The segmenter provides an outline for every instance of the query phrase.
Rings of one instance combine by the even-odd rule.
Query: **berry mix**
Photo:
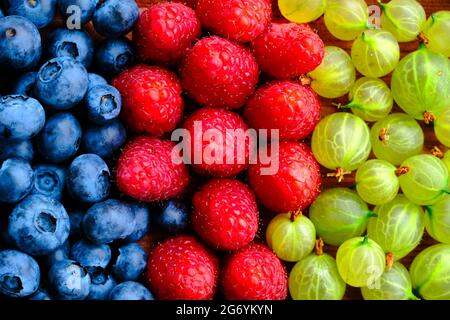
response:
[[[414,0],[377,1],[381,16],[370,20],[368,4],[362,0],[220,0],[152,1],[142,10],[134,0],[6,0],[0,2],[0,297],[36,300],[190,300],[205,299],[252,300],[341,300],[349,287],[359,288],[365,300],[450,299],[450,150],[450,96],[450,11],[441,10],[427,17],[421,4]],[[326,45],[308,23],[321,18],[335,39],[352,42],[350,53],[336,46]],[[426,153],[421,123],[433,127],[440,146]],[[241,143],[230,132],[245,133],[266,131],[266,144],[251,145],[250,138]],[[436,241],[417,255],[408,270],[401,261],[420,245],[425,233]],[[321,98],[333,99],[339,111],[321,117]],[[419,40],[421,46],[401,58],[399,43]],[[177,131],[187,134],[179,162],[174,155],[179,145],[172,138]],[[336,187],[324,188],[323,176],[336,177]],[[263,150],[271,162],[260,156]],[[270,164],[276,168],[268,174]]]

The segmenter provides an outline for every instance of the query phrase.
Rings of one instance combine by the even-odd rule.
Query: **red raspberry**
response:
[[[275,129],[279,129],[280,140],[298,140],[303,139],[310,135],[316,126],[320,119],[320,103],[316,95],[310,88],[291,81],[280,81],[271,83],[257,90],[247,103],[244,113],[245,118],[250,127],[257,129]]]
[[[192,8],[195,8],[196,6],[197,0],[171,0],[171,2],[180,3],[181,3]],[[165,0],[146,0],[145,3],[146,6],[151,5],[163,3],[167,3],[169,1]],[[276,1],[278,0],[273,0]]]
[[[154,249],[149,258],[145,277],[148,282],[151,289],[158,299],[167,300],[211,300],[216,292],[219,272],[219,266],[218,259],[195,238],[191,236],[182,235],[170,239],[160,244]]]
[[[286,300],[288,287],[286,271],[278,258],[272,251],[262,244],[251,244],[233,254],[226,262],[222,270],[221,281],[225,297],[228,300]]]
[[[252,43],[254,54],[261,69],[276,78],[285,79],[296,77],[311,71],[318,67],[322,61],[324,56],[324,43],[316,33],[312,32],[310,28],[306,26],[293,23],[281,23],[271,23],[266,31],[255,39]]]
[[[320,167],[313,155],[310,149],[306,144],[299,142],[281,142],[279,146],[279,152],[274,152],[271,156],[273,161],[278,158],[279,164],[279,169],[277,173],[273,175],[261,175],[261,168],[269,167],[258,162],[256,165],[250,165],[248,173],[249,182],[262,204],[269,209],[279,213],[284,213],[292,211],[302,210],[311,205],[320,193],[321,185],[321,178]]]
[[[196,43],[186,56],[181,66],[181,72],[182,84],[187,93],[200,104],[212,107],[221,107],[230,109],[242,107],[245,103],[247,98],[253,93],[259,77],[258,66],[256,61],[248,49],[219,37],[213,36],[214,37],[204,38]]]
[[[258,218],[259,214],[254,194],[248,186],[238,180],[224,179],[215,179],[206,184],[194,195],[193,200],[192,225],[195,231],[200,235],[203,240],[216,249],[221,250],[236,250],[250,243],[254,239],[258,229]]]
[[[127,144],[120,157],[117,164],[117,185],[120,190],[129,196],[141,201],[159,201],[179,196],[185,189],[189,182],[189,175],[187,167],[183,164],[175,164],[172,160],[172,151],[175,145],[172,141],[146,136],[142,136],[136,138]]]
[[[249,140],[245,138],[245,134],[248,128],[242,118],[237,114],[233,112],[221,109],[204,107],[191,115],[184,123],[183,127],[188,130],[191,138],[191,152],[190,161],[197,172],[201,174],[217,177],[234,177],[248,167],[249,159]],[[214,136],[208,137],[209,132],[216,132],[221,134],[221,141],[216,141]],[[200,156],[201,163],[196,163],[195,154]],[[201,155],[195,147],[200,146]],[[196,125],[202,128],[194,129]],[[212,153],[207,150],[214,150]],[[232,132],[237,132],[234,136]]]
[[[122,96],[122,116],[124,120],[133,131],[140,132],[146,132],[152,135],[159,136],[175,129],[182,116],[183,108],[182,89],[180,83],[175,74],[163,68],[152,66],[138,65],[130,69],[123,71],[117,78],[113,80],[113,84],[120,92]]]
[[[265,30],[270,21],[271,15],[271,3],[267,0],[199,0],[196,9],[196,11],[204,27],[221,36],[237,42],[247,42],[253,40]]]
[[[141,60],[148,61],[148,60],[166,64],[170,64],[178,62],[186,53],[188,48],[190,48],[193,42],[200,34],[200,22],[193,9],[178,3],[166,3],[155,5],[141,13],[133,35],[133,40],[136,46],[138,55]]]

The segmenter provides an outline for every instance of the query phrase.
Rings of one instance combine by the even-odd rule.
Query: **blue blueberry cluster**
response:
[[[111,78],[134,63],[134,49],[125,37],[136,22],[139,12],[135,0],[4,0],[0,9],[0,72],[8,75],[7,83],[0,83],[0,216],[0,296],[36,300],[62,299],[67,300],[153,300],[153,295],[141,281],[148,259],[147,253],[138,242],[149,232],[150,212],[159,210],[124,199],[111,182],[113,158],[126,141],[126,129],[119,119],[122,101],[119,91],[108,83]],[[70,21],[74,19],[74,6],[79,9],[81,26],[92,20],[95,30],[105,39],[96,47],[89,33],[82,29],[57,28],[41,35],[40,29],[50,25],[58,11]],[[172,231],[184,228],[187,222],[187,209],[176,205],[158,212],[158,223]]]

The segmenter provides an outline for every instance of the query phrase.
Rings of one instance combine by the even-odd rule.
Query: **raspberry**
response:
[[[271,3],[267,0],[199,0],[196,9],[196,11],[204,27],[221,36],[237,42],[247,42],[253,40],[265,30],[270,21],[271,15]]]
[[[287,79],[299,76],[313,70],[319,66],[323,59],[324,55],[324,43],[316,33],[312,32],[308,26],[291,23],[275,22],[270,24],[267,30],[252,42],[252,47],[255,56],[261,69],[273,77],[281,79]]]
[[[171,0],[171,2],[184,4],[185,5],[192,8],[195,8],[197,4],[197,0]],[[169,2],[166,0],[145,0],[146,4],[149,5],[159,4]],[[274,0],[276,1],[278,0]]]
[[[242,107],[245,103],[247,98],[253,93],[259,77],[257,63],[250,51],[241,46],[219,37],[213,36],[214,37],[204,38],[196,43],[193,48],[189,51],[181,65],[181,70],[182,85],[187,92],[197,103],[211,107],[221,107],[229,109],[238,108]]]
[[[251,244],[230,256],[222,269],[221,282],[226,300],[286,300],[288,287],[286,271],[278,258],[266,246],[259,244]]]
[[[298,140],[303,139],[311,134],[320,119],[320,104],[317,97],[310,88],[291,81],[280,81],[271,83],[257,90],[247,103],[244,113],[245,118],[250,127],[257,129],[275,129],[279,129],[280,140]]]
[[[178,3],[165,3],[163,4],[155,5],[146,10],[141,14],[133,34],[133,40],[137,49],[138,57],[144,61],[152,61],[167,64],[172,64],[178,62],[186,53],[188,48],[190,48],[193,42],[200,34],[200,22],[193,9]]]
[[[242,118],[237,114],[227,110],[205,107],[193,113],[185,122],[183,127],[190,132],[191,142],[191,162],[194,168],[198,173],[218,177],[233,177],[248,167],[249,157],[249,141],[243,135],[248,129]],[[196,146],[201,146],[202,155],[203,155],[201,163],[195,163]],[[220,133],[222,141],[215,141],[215,137],[208,137],[208,130]],[[201,131],[194,129],[196,125],[201,125]],[[214,152],[208,152],[209,149],[214,150]],[[236,131],[236,136],[231,133]],[[242,137],[243,142],[240,143]]]
[[[118,161],[117,166],[117,185],[120,190],[129,196],[142,201],[159,201],[179,196],[184,191],[188,184],[190,179],[188,171],[184,164],[173,164],[171,156],[175,143],[167,140],[162,140],[158,138],[145,136],[141,136],[136,138],[127,144]]]
[[[219,266],[218,259],[198,241],[194,237],[182,235],[165,241],[157,246],[150,255],[145,276],[153,293],[160,299],[165,300],[211,300],[216,292],[219,272]]]
[[[146,132],[156,136],[160,136],[175,129],[182,116],[183,110],[182,88],[175,74],[163,68],[152,66],[138,65],[130,69],[123,71],[117,78],[113,80],[113,84],[120,92],[122,96],[122,117],[132,130],[139,133]]]
[[[258,227],[258,210],[255,197],[253,193],[248,186],[238,180],[222,179],[216,179],[209,182],[202,187],[193,197],[193,203],[192,224],[195,231],[200,235],[203,240],[216,249],[223,250],[236,250],[250,243],[255,237]]]
[[[281,142],[279,146],[279,151],[271,155],[272,159],[279,159],[279,169],[277,173],[273,175],[261,175],[261,168],[265,166],[260,163],[254,165],[250,165],[248,173],[249,181],[261,203],[269,209],[279,213],[286,213],[292,211],[302,210],[311,205],[320,193],[321,185],[321,180],[320,167],[313,155],[310,149],[306,144],[299,142]]]

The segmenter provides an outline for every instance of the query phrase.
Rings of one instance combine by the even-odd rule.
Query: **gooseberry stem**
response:
[[[300,83],[305,86],[309,86],[311,84],[312,80],[311,78],[306,75],[302,75],[299,80],[300,80]]]
[[[431,151],[432,154],[437,157],[441,159],[444,158],[444,154],[442,150],[440,150],[440,148],[436,146],[434,146]]]
[[[429,41],[427,37],[425,36],[423,32],[421,32],[418,37],[419,37],[420,42],[421,41],[419,45],[419,49],[423,49],[427,47],[425,46],[428,45]]]
[[[425,112],[424,113],[423,115],[425,124],[427,124],[427,125],[435,121],[436,119],[436,118],[433,114],[432,112],[427,112],[429,111]]]
[[[366,236],[364,236],[364,238],[362,242],[362,245],[368,244],[369,242],[369,238],[366,234]]]
[[[353,108],[357,109],[361,108],[360,106],[352,101],[346,105],[339,105],[338,109],[339,108],[344,109],[353,109]]]
[[[343,108],[342,103],[340,103],[332,102],[332,106],[334,106],[338,108],[338,109]]]
[[[387,270],[389,271],[391,270],[394,263],[394,254],[390,252],[386,254],[386,262]]]
[[[400,167],[396,170],[395,174],[396,172],[397,177],[399,177],[403,175],[408,173],[411,170],[407,167]]]
[[[291,222],[294,222],[298,217],[302,216],[302,211],[300,210],[296,210],[298,211],[294,211],[290,213],[290,218]]]
[[[379,135],[379,139],[383,144],[387,144],[386,143],[389,139],[388,129],[386,128],[382,128],[380,131]]]
[[[324,243],[322,239],[320,238],[316,240],[315,249],[315,253],[318,257],[319,256],[323,255],[323,251]]]
[[[328,172],[327,177],[336,177],[339,183],[342,182],[346,174],[347,175],[352,173],[348,171],[346,171],[342,168],[337,168],[335,173],[329,173]]]
[[[376,212],[370,211],[368,213],[368,218],[377,217],[378,217],[378,214],[374,213]]]

